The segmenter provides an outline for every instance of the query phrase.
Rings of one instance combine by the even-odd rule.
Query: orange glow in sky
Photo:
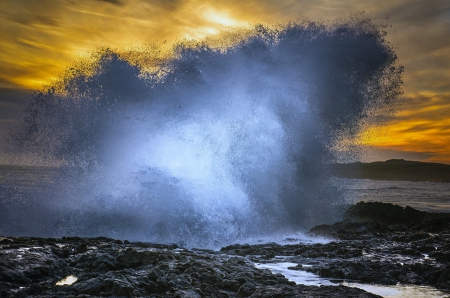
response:
[[[386,127],[365,127],[356,143],[364,146],[424,154],[422,160],[450,163],[450,0],[419,1],[415,0],[400,0],[380,3],[369,0],[322,1],[294,0],[207,1],[191,0],[95,0],[66,1],[54,0],[2,0],[0,4],[0,79],[0,88],[38,89],[55,81],[64,70],[85,55],[103,46],[124,51],[131,48],[139,49],[139,45],[156,43],[166,44],[169,52],[171,44],[183,40],[211,38],[223,31],[251,26],[258,23],[273,24],[309,19],[326,19],[344,17],[351,13],[363,11],[375,21],[393,26],[386,28],[388,41],[393,45],[401,64],[405,65],[405,93],[397,114]]]

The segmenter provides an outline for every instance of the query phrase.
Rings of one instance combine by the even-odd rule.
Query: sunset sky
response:
[[[405,66],[405,92],[395,118],[385,127],[369,127],[361,135],[358,143],[373,149],[371,159],[383,160],[394,158],[450,163],[450,0],[393,0],[389,1],[349,0],[338,1],[328,0],[257,0],[241,1],[155,0],[1,0],[0,5],[0,129],[0,137],[5,136],[7,124],[16,121],[25,100],[30,92],[52,83],[64,70],[76,61],[101,47],[110,47],[121,50],[138,49],[140,45],[154,42],[170,44],[185,39],[200,40],[237,27],[251,26],[258,23],[273,24],[306,20],[329,20],[363,12],[375,22],[387,25],[387,38],[398,55],[400,63]]]

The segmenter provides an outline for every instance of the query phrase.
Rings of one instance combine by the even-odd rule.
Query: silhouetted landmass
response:
[[[414,161],[406,161],[402,159],[394,159],[383,162],[361,163],[361,162],[342,164],[332,164],[332,175],[343,178],[364,179],[398,181],[410,181],[417,182],[421,181],[436,182],[445,182],[450,183],[450,165],[435,163],[430,163]]]

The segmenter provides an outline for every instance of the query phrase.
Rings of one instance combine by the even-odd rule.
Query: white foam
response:
[[[237,244],[245,244],[254,245],[271,243],[275,243],[281,245],[309,244],[314,244],[318,243],[323,244],[329,243],[331,240],[326,238],[320,237],[314,237],[308,236],[300,232],[295,233],[285,233],[287,234],[282,233],[277,235],[260,236],[260,237],[256,236],[251,238],[244,239],[236,241]]]
[[[268,269],[272,272],[276,274],[276,273],[280,273],[284,275],[288,279],[298,284],[311,285],[336,285],[330,281],[326,279],[321,278],[314,274],[306,271],[300,270],[291,270],[287,268],[297,266],[297,263],[283,262],[281,263],[256,264],[254,265],[260,269]]]

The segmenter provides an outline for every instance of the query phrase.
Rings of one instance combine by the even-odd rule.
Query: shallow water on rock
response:
[[[298,284],[309,285],[307,286],[315,285],[319,286],[324,285],[337,285],[341,284],[350,287],[356,287],[366,291],[383,297],[396,298],[450,298],[450,295],[440,291],[432,287],[411,285],[401,285],[389,286],[369,284],[359,284],[361,283],[335,281],[321,277],[315,274],[302,270],[293,270],[288,268],[297,266],[297,263],[287,262],[281,262],[279,263],[269,263],[263,264],[259,263],[255,263],[255,267],[262,269],[268,269],[275,274],[279,273],[284,275],[288,280],[293,281]],[[302,264],[302,267],[308,267],[308,265]]]
[[[281,263],[255,264],[256,267],[260,269],[268,269],[275,274],[279,273],[284,275],[288,279],[298,284],[311,285],[336,285],[336,284],[327,279],[322,278],[312,273],[306,271],[300,270],[291,270],[287,268],[297,266],[297,263],[285,262]]]
[[[344,281],[343,285],[352,287],[356,287],[375,294],[379,295],[383,297],[396,298],[446,298],[450,297],[450,295],[440,291],[432,287],[427,286],[407,285],[384,286],[382,285],[371,285],[355,283],[345,283]]]

